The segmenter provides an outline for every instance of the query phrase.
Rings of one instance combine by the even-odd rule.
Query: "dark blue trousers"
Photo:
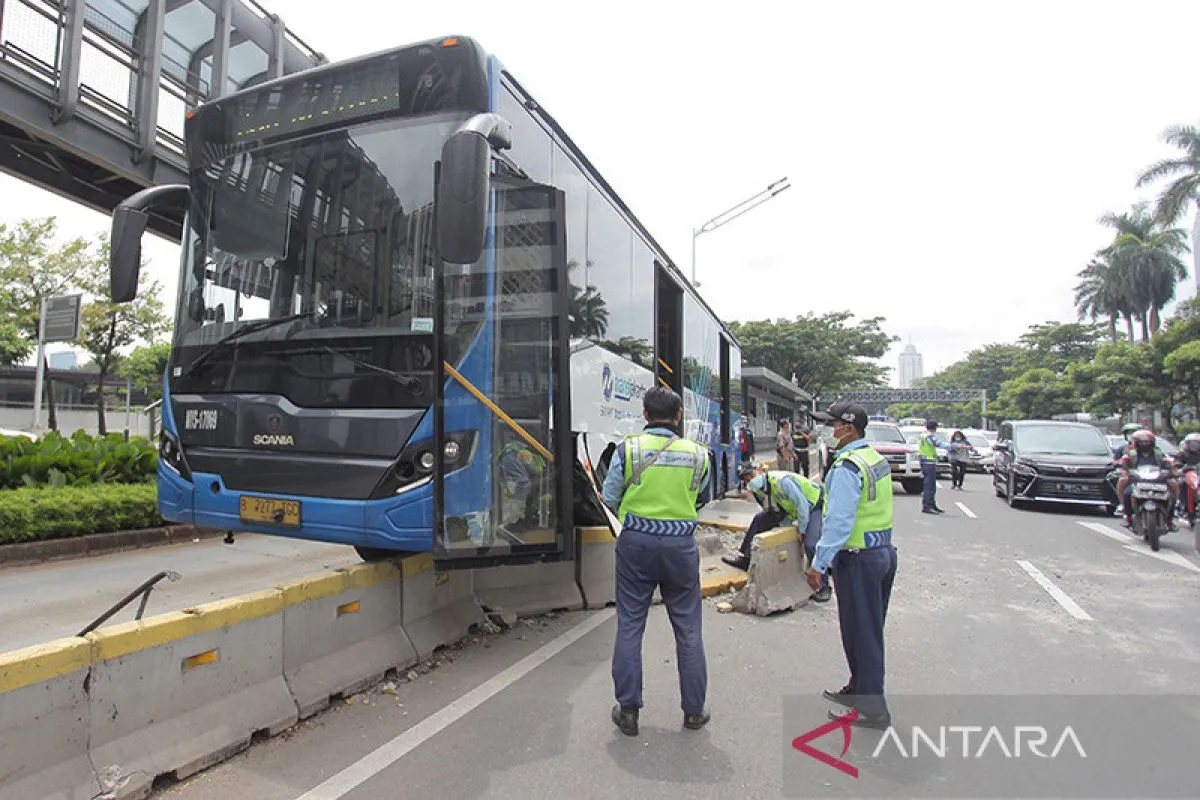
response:
[[[810,566],[815,556],[816,545],[820,541],[823,523],[822,510],[812,510],[805,533],[804,545]],[[821,589],[827,589],[831,583],[828,570],[822,577]]]
[[[921,461],[921,467],[923,482],[923,495],[922,506],[923,510],[933,509],[936,505],[935,495],[937,486],[936,481],[936,462]]]
[[[685,715],[699,714],[704,710],[707,687],[707,669],[701,630],[702,616],[699,570],[700,556],[694,536],[659,536],[625,529],[618,538],[616,549],[616,589],[617,631],[612,660],[612,674],[616,699],[622,707],[639,708],[643,707],[643,677],[642,646],[646,620],[655,588],[659,588],[674,632],[682,709]]]
[[[856,695],[856,706],[861,713],[872,716],[888,713],[884,695],[885,662],[884,657],[884,626],[897,565],[897,555],[894,547],[887,546],[859,551],[840,551],[834,558],[832,571],[838,599],[838,612],[843,647],[850,673],[850,693]]]
[[[751,552],[752,544],[755,537],[760,533],[766,532],[778,527],[787,519],[783,511],[775,510],[770,511],[764,510],[759,512],[751,520],[739,549],[743,556],[749,557]]]

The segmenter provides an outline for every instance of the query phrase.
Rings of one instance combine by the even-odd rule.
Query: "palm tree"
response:
[[[1094,321],[1102,317],[1107,317],[1111,341],[1118,341],[1117,322],[1119,317],[1123,316],[1123,309],[1126,304],[1121,288],[1122,277],[1113,261],[1102,254],[1098,254],[1084,269],[1077,274],[1080,279],[1075,288],[1075,305],[1081,320],[1086,317]],[[1129,339],[1133,339],[1132,319],[1126,316]]]
[[[572,337],[598,340],[603,338],[607,330],[608,314],[605,301],[594,285],[588,285],[585,290],[573,284],[570,287],[571,298],[570,303],[570,332]]]
[[[1159,330],[1161,310],[1173,300],[1177,284],[1187,277],[1187,269],[1181,257],[1188,249],[1183,229],[1160,227],[1145,203],[1139,203],[1128,212],[1120,214],[1108,213],[1101,218],[1101,223],[1114,229],[1116,233],[1113,243],[1102,252],[1114,261],[1124,273],[1123,279],[1124,292],[1142,326],[1142,339],[1149,340],[1150,333]]]
[[[1184,214],[1188,200],[1200,201],[1200,128],[1190,125],[1178,125],[1167,128],[1163,135],[1165,141],[1183,152],[1179,157],[1161,160],[1145,169],[1138,179],[1136,187],[1140,188],[1164,178],[1173,178],[1162,191],[1155,205],[1154,218],[1163,228],[1172,225]]]

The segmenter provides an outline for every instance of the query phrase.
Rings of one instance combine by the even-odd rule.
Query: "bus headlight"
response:
[[[445,442],[443,454],[446,462],[453,462],[458,459],[460,452],[459,444],[455,441],[452,440]]]
[[[159,460],[167,468],[187,480],[191,480],[192,476],[181,447],[177,439],[164,428],[160,431],[159,454]]]
[[[433,453],[427,450],[422,452],[418,457],[417,462],[419,469],[424,472],[431,472],[435,463]]]

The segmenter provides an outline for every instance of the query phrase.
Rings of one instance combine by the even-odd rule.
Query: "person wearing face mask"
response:
[[[841,690],[823,692],[823,696],[836,704],[859,711],[851,725],[885,729],[892,723],[884,695],[884,625],[897,566],[897,553],[892,544],[893,514],[893,494],[890,467],[886,459],[869,446],[865,436],[868,419],[865,409],[849,401],[837,401],[825,412],[813,416],[831,424],[838,449],[826,483],[825,510],[821,537],[806,575],[810,587],[818,591],[827,570],[831,570],[838,597],[838,610],[841,638],[851,677]],[[846,712],[830,710],[830,718],[839,718]]]
[[[946,513],[936,503],[937,474],[936,469],[938,458],[936,432],[939,424],[933,420],[928,420],[926,424],[926,433],[919,438],[919,457],[923,480],[922,513],[939,514]]]

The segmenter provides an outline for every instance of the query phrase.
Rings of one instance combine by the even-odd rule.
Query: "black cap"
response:
[[[849,400],[838,400],[830,406],[827,412],[816,412],[812,414],[813,418],[821,421],[830,422],[836,420],[852,424],[860,431],[865,431],[868,423],[868,416],[866,410],[861,406]]]

